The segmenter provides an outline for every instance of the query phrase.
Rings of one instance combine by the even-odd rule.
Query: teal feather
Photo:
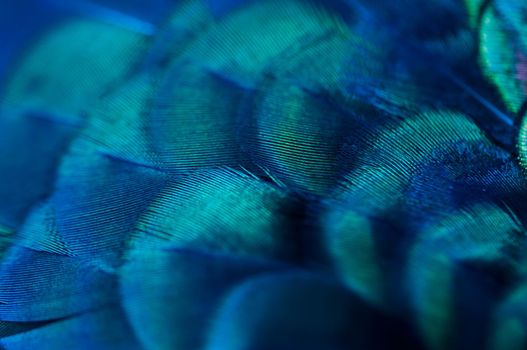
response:
[[[525,274],[525,261],[521,252],[525,249],[525,229],[514,214],[492,204],[481,204],[446,217],[419,233],[419,238],[409,254],[406,283],[412,296],[411,301],[418,323],[431,349],[459,346],[467,337],[472,342],[485,341],[473,331],[482,328],[492,315],[492,311],[487,308],[500,297],[499,292]],[[477,298],[481,306],[475,308],[471,302],[471,298]],[[483,278],[478,272],[486,268],[490,269]],[[458,324],[462,320],[466,320],[467,324]],[[460,291],[455,298],[455,290]]]
[[[126,76],[131,73],[146,44],[144,36],[106,24],[84,20],[77,20],[60,24],[41,38],[23,59],[14,72],[7,86],[3,105],[20,113],[27,111],[45,112],[67,120],[80,121],[97,98]],[[86,64],[78,64],[79,60]]]
[[[213,74],[199,65],[189,64],[180,64],[173,70],[169,72],[155,95],[152,108],[147,121],[148,125],[148,132],[147,139],[158,156],[163,167],[176,172],[183,172],[196,169],[222,165],[227,166],[236,166],[243,161],[240,149],[236,141],[238,119],[237,114],[239,103],[244,90]]]
[[[64,317],[105,305],[117,298],[116,290],[117,282],[115,276],[75,258],[51,253],[34,251],[24,247],[14,247],[4,256],[0,276],[0,320],[21,322],[32,321],[44,321]]]
[[[100,268],[111,270],[119,265],[125,249],[125,243],[134,227],[137,219],[168,181],[168,175],[158,170],[145,167],[96,151],[90,142],[79,138],[72,145],[69,152],[65,157],[59,169],[55,192],[50,199],[56,214],[56,224],[62,238],[73,254],[94,264],[100,264]]]
[[[134,1],[73,0],[67,3],[49,0],[57,11],[72,11],[55,22],[20,26],[20,32],[39,31],[21,54],[1,88],[0,135],[0,348],[275,350],[303,349],[474,348],[509,349],[526,344],[525,291],[525,154],[525,122],[512,120],[524,112],[524,6],[506,1],[451,0],[415,1],[228,0]],[[12,38],[23,38],[17,29]]]
[[[137,225],[130,238],[129,247],[131,256],[139,254],[146,250],[170,247],[208,252],[218,252],[242,256],[260,257],[265,260],[295,260],[300,252],[300,238],[294,231],[294,225],[288,216],[300,204],[293,194],[277,185],[264,182],[251,174],[227,169],[218,169],[195,173],[165,187],[137,221]]]
[[[271,263],[260,259],[235,257],[231,254],[224,254],[201,252],[189,249],[172,248],[168,246],[163,249],[138,251],[121,269],[121,291],[123,298],[122,302],[135,333],[145,348],[192,349],[204,347],[210,321],[227,292],[238,283],[250,277],[266,271],[275,271],[285,266],[281,264]]]

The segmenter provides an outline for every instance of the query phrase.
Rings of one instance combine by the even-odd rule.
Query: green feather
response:
[[[84,112],[91,108],[96,99],[129,73],[142,53],[146,43],[146,38],[139,34],[106,24],[84,20],[65,22],[57,26],[39,40],[28,52],[14,71],[6,89],[5,103],[9,108],[21,111],[43,111],[64,118],[78,120]]]

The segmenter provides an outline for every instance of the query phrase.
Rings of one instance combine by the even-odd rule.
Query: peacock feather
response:
[[[527,6],[519,0],[151,0],[8,0],[0,3],[0,316],[0,349],[346,350],[351,349],[524,349],[527,345],[527,36]]]

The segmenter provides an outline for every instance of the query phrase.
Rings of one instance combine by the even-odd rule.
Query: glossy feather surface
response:
[[[0,194],[0,349],[344,350],[349,349],[523,349],[527,343],[527,214],[527,6],[519,0],[371,0],[179,0],[132,1],[112,0],[11,0],[0,3]]]

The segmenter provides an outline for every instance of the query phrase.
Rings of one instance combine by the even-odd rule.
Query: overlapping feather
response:
[[[519,165],[511,149],[514,114],[521,118],[525,98],[523,58],[525,23],[517,13],[522,7],[506,0],[493,2],[436,0],[428,2],[278,0],[232,1],[184,0],[166,8],[166,21],[158,27],[142,19],[97,2],[73,1],[70,6],[90,15],[54,24],[21,57],[5,85],[0,118],[0,302],[0,347],[8,349],[40,348],[119,349],[332,349],[401,347],[410,348],[467,348],[468,344],[495,349],[510,349],[510,341],[525,342],[524,272],[525,236],[525,124],[518,137]]]

